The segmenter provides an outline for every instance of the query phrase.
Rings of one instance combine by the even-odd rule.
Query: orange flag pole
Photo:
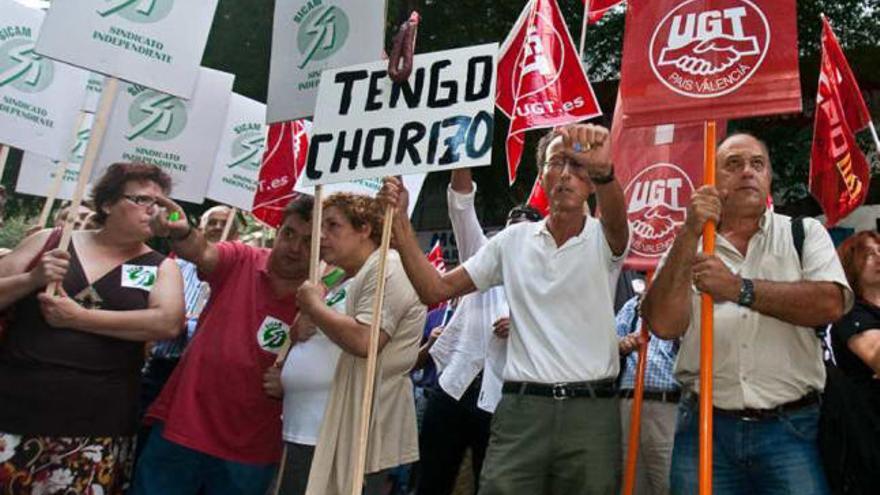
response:
[[[650,337],[646,324],[643,319],[640,325],[640,339],[638,351],[638,360],[633,401],[631,412],[629,434],[622,495],[630,495],[634,493],[638,451],[639,447],[641,419],[647,360],[648,345]],[[653,277],[653,270],[649,270],[646,275],[646,285],[649,286]]]
[[[713,298],[704,292],[701,296],[701,325],[699,415],[699,495],[712,495],[713,426],[713,402],[712,398],[713,356]],[[705,123],[704,152],[704,184],[715,186],[716,147],[716,121],[710,120]],[[715,254],[715,222],[706,222],[703,232],[703,252],[708,255]]]

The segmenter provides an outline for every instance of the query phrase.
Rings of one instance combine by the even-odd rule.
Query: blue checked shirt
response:
[[[679,385],[673,374],[676,357],[680,346],[678,340],[664,340],[651,336],[648,347],[648,360],[645,375],[645,390],[661,392],[679,390]],[[633,319],[636,318],[638,297],[633,297],[622,306],[616,317],[616,327],[617,335],[621,338],[634,331],[640,330],[641,318],[633,326]],[[620,389],[633,389],[637,366],[638,352],[634,351],[625,357],[620,384]]]
[[[196,313],[199,296],[202,284],[198,277],[198,271],[196,265],[177,257],[175,260],[179,267],[183,278],[186,315],[186,329],[176,338],[156,342],[152,349],[151,355],[156,358],[175,359],[181,356],[186,346],[193,336],[197,327],[198,317]]]

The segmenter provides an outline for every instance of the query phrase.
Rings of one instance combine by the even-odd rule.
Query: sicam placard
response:
[[[59,162],[33,152],[27,151],[23,155],[15,190],[18,193],[46,197],[51,188]],[[71,200],[76,187],[80,168],[89,139],[94,117],[90,114],[85,114],[83,118],[82,124],[77,133],[76,138],[70,147],[60,189],[57,195],[57,199],[64,200]]]
[[[12,0],[0,0],[0,11],[3,17],[0,27],[0,143],[41,154],[53,159],[61,159],[66,156],[79,113],[80,103],[84,97],[88,73],[75,67],[43,57],[35,53],[34,47],[40,32],[45,15],[43,11],[26,7]]]
[[[431,172],[490,165],[493,141],[496,43],[414,56],[412,74],[405,84],[393,83],[387,75],[387,62],[381,61],[323,72],[319,89],[315,119],[306,168],[300,179],[302,186],[350,181],[384,176]]]
[[[170,175],[173,181],[172,198],[200,204],[204,199],[227,114],[234,79],[234,75],[202,67],[194,96],[188,101],[141,86],[129,84],[122,85],[109,120],[107,132],[92,177],[100,176],[111,164],[118,162],[139,162],[157,165]]]
[[[210,199],[250,212],[257,187],[268,125],[264,124],[266,105],[237,94],[233,93],[230,102],[222,137],[218,148],[213,171],[206,197]]]
[[[361,0],[276,0],[273,22],[272,45],[267,107],[267,122],[271,123],[295,120],[314,115],[315,105],[322,70],[367,62],[378,59],[383,51],[385,8],[381,3]]]
[[[653,0],[649,2],[632,2],[628,5],[621,78],[621,89],[625,127],[800,112],[802,105],[798,67],[796,5],[794,0],[767,0],[759,2],[748,0]]]
[[[36,48],[37,53],[97,72],[187,99],[192,96],[199,73],[199,68],[216,8],[219,0],[53,0]]]

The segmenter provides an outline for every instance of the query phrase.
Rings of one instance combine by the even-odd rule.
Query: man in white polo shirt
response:
[[[515,225],[499,233],[462,266],[441,275],[424,259],[405,211],[408,197],[399,179],[387,178],[381,194],[385,201],[399,209],[393,225],[395,243],[408,275],[423,302],[428,303],[503,285],[510,305],[511,327],[504,376],[504,393],[493,420],[490,442],[480,482],[481,495],[520,493],[561,494],[606,494],[618,491],[620,466],[620,419],[614,384],[619,366],[617,339],[614,330],[613,295],[620,266],[628,245],[629,233],[622,188],[615,178],[610,156],[610,140],[607,129],[591,125],[574,125],[550,131],[539,143],[540,171],[552,210],[545,221]],[[602,219],[589,217],[586,201],[595,192]]]

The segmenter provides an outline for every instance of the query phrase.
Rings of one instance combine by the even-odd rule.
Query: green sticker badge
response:
[[[278,353],[288,339],[289,325],[274,317],[270,316],[266,316],[259,328],[256,335],[258,344],[261,349],[276,354]]]
[[[150,292],[154,286],[157,278],[157,266],[150,266],[123,264],[121,274],[121,283],[122,287],[140,289]]]

